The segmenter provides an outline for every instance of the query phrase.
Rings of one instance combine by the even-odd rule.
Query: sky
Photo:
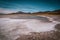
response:
[[[60,9],[60,4],[59,6],[60,2],[59,0],[0,0],[0,13],[8,13],[20,11],[25,12],[33,12],[46,11],[50,11],[58,9]]]

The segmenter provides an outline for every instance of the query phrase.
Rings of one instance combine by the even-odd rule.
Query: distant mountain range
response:
[[[10,14],[57,14],[55,15],[59,14],[60,16],[60,9],[57,10],[52,11],[48,11],[40,12],[29,13],[31,12],[28,13],[20,11],[13,13],[7,13]],[[4,14],[5,13],[0,13],[0,14]]]

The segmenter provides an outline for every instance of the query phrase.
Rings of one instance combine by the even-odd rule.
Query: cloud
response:
[[[0,13],[2,13],[6,14],[16,12],[16,11],[10,9],[0,8]]]

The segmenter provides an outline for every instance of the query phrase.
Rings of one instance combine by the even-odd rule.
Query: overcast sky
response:
[[[32,12],[45,11],[49,11],[57,9],[60,9],[60,4],[59,6],[60,2],[59,0],[0,0],[0,13],[7,13],[20,11],[27,12]]]

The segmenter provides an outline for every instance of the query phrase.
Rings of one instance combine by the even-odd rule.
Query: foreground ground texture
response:
[[[60,30],[59,32],[60,28],[60,16],[20,16],[22,17],[18,16],[20,17],[17,16],[15,17],[0,17],[0,40],[60,40]],[[57,27],[59,28],[56,28]],[[59,30],[58,31],[58,29],[59,29]]]

